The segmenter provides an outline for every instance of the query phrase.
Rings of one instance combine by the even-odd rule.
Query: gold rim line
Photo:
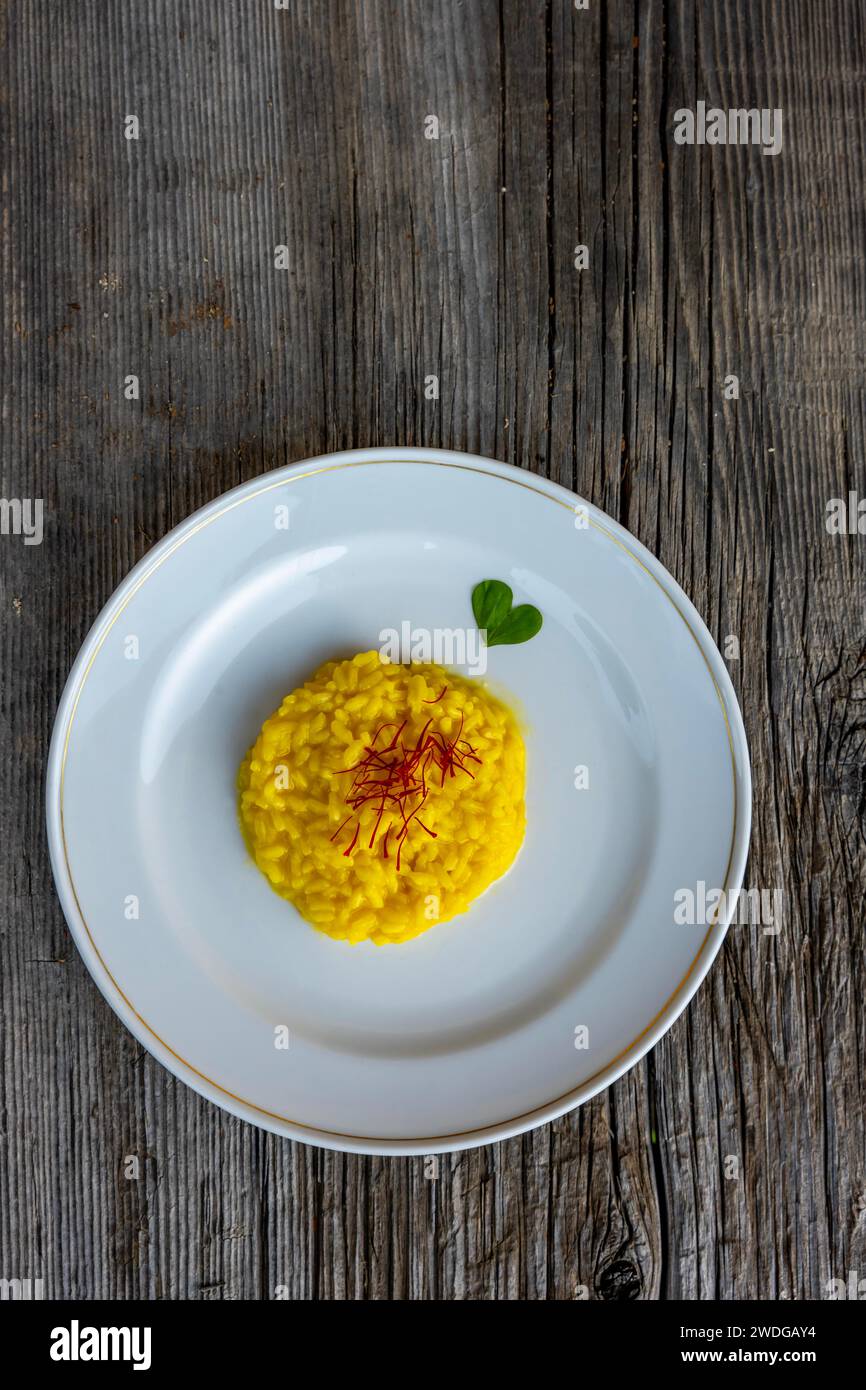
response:
[[[305,470],[299,463],[295,474],[265,483],[231,502],[186,530],[136,581],[103,631],[78,681],[64,738],[59,779],[59,812],[61,841],[68,883],[82,925],[92,949],[113,988],[145,1030],[188,1071],[231,1100],[263,1116],[320,1137],[348,1140],[361,1144],[395,1148],[425,1147],[437,1142],[470,1138],[522,1123],[561,1105],[568,1109],[568,1103],[629,1055],[665,1015],[693,974],[718,920],[718,906],[694,959],[672,993],[652,1019],[627,1046],[576,1087],[515,1116],[469,1130],[416,1138],[379,1138],[331,1130],[304,1123],[265,1108],[228,1090],[175,1051],[136,1009],[111,972],[89,928],[76,889],[66,839],[64,801],[66,763],[75,716],[88,676],[112,628],[141,587],[178,549],[200,531],[239,506],[271,490],[323,474],[350,468],[400,464],[424,464],[469,472],[523,488],[575,514],[583,499],[570,503],[530,483],[480,467],[422,457],[396,458],[362,459]],[[733,799],[732,829],[723,893],[727,903],[730,873],[735,850],[738,820],[737,763],[725,701],[703,647],[686,614],[651,569],[613,532],[587,514],[589,524],[609,538],[650,577],[681,618],[702,656],[722,711],[731,760]]]

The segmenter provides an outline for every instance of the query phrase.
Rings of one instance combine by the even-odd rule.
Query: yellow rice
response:
[[[239,773],[241,824],[252,858],[278,894],[289,900],[312,926],[338,940],[401,943],[460,913],[512,864],[524,837],[525,748],[515,717],[478,681],[464,679],[432,664],[390,665],[373,650],[344,661],[326,663],[265,722]],[[351,772],[383,725],[407,720],[402,740],[412,748],[427,724],[447,741],[461,734],[482,761],[465,763],[474,776],[458,770],[441,785],[437,773],[423,804],[423,822],[435,839],[414,822],[403,843],[399,872],[393,845],[401,821],[392,823],[390,858],[383,857],[384,820],[372,849],[368,848],[379,808],[369,803],[354,814],[345,800],[354,780]],[[355,848],[345,856],[356,824],[360,827]]]

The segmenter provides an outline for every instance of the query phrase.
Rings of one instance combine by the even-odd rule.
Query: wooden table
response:
[[[863,948],[866,538],[827,532],[828,502],[865,489],[866,14],[859,0],[587,0],[326,0],[63,0],[7,0],[2,9],[3,497],[45,499],[43,544],[1,536],[3,665],[0,812],[3,1059],[0,1077],[0,1277],[43,1277],[47,1296],[266,1299],[281,1285],[295,1298],[807,1298],[866,1265],[865,1017]],[[75,652],[114,585],[171,525],[234,484],[313,453],[372,444],[443,445],[504,459],[573,487],[627,525],[675,574],[724,648],[745,715],[755,771],[754,833],[747,885],[785,893],[780,933],[734,928],[698,997],[651,1056],[582,1110],[518,1140],[442,1158],[434,1179],[421,1160],[357,1159],[285,1142],[230,1118],[175,1081],[140,1048],[104,1004],[71,943],[52,885],[43,828],[42,781],[54,710]],[[678,144],[675,112],[698,105],[783,111],[783,146]]]

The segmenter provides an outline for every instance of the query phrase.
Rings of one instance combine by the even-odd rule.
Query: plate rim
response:
[[[598,1094],[639,1062],[672,1026],[695,995],[722,946],[743,880],[751,831],[751,770],[744,724],[733,684],[709,629],[675,578],[633,534],[598,507],[553,480],[499,461],[450,449],[379,447],[322,454],[266,472],[221,494],[176,525],[142,557],[116,587],[88,631],[67,678],[54,721],[46,774],[46,816],[50,858],[55,885],[69,930],[92,978],[118,1018],[156,1060],[200,1095],[243,1120],[290,1139],[340,1151],[379,1155],[418,1155],[453,1151],[504,1140],[556,1119]],[[647,571],[678,611],[699,647],[718,695],[730,743],[734,797],[732,839],[726,884],[725,911],[710,925],[689,968],[657,1014],[624,1050],[572,1090],[524,1113],[493,1124],[455,1134],[405,1139],[369,1138],[308,1126],[264,1109],[233,1094],[186,1061],[150,1027],[114,979],[94,942],[79,904],[66,851],[63,824],[63,773],[75,712],[87,675],[111,626],[146,579],[197,531],[252,497],[296,479],[348,467],[381,463],[443,466],[503,478],[574,509],[585,508],[591,524],[608,535]]]

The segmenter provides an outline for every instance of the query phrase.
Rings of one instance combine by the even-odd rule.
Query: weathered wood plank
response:
[[[866,1139],[861,1091],[866,1041],[861,901],[863,881],[863,540],[826,534],[826,500],[865,485],[864,15],[856,0],[594,2],[583,12],[564,0],[321,0],[278,11],[270,2],[70,0],[61,7],[11,0],[0,11],[3,121],[3,495],[46,498],[44,545],[0,537],[2,954],[0,1104],[0,1276],[43,1277],[54,1296],[261,1298],[283,1285],[294,1298],[790,1297],[819,1296],[828,1278],[866,1267]],[[331,449],[379,443],[448,445],[503,458],[571,485],[626,523],[678,577],[718,638],[740,641],[730,669],[742,701],[754,759],[755,827],[748,883],[785,892],[780,934],[735,927],[701,994],[648,1060],[578,1113],[521,1139],[441,1159],[435,1179],[420,1160],[360,1160],[283,1142],[230,1119],[172,1080],[133,1042],[100,999],[70,943],[52,888],[42,827],[41,783],[54,709],[71,659],[99,608],[128,569],[174,522],[231,485],[281,463]],[[698,102],[784,109],[783,152],[675,145],[672,113]],[[140,141],[123,139],[125,115],[140,117]],[[124,399],[127,374],[140,376],[141,400]],[[278,244],[289,247],[289,271],[273,270]],[[738,401],[721,393],[729,373],[740,378]]]

